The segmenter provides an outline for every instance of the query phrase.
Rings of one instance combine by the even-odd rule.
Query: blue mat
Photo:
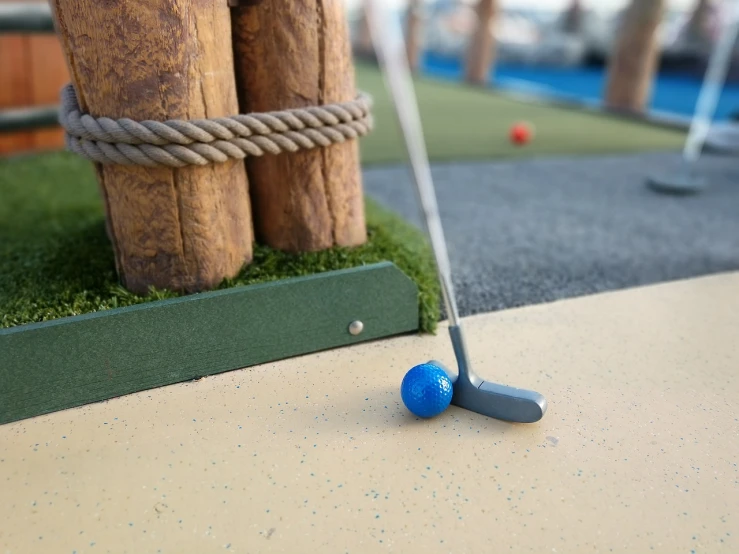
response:
[[[605,71],[601,68],[580,67],[572,68],[554,68],[499,64],[491,74],[491,82],[502,88],[529,93],[539,94],[557,99],[582,102],[593,105],[600,105],[605,82]],[[650,108],[655,115],[664,114],[686,118],[690,118],[694,111],[701,84],[700,80],[691,76],[675,74],[658,75]],[[425,53],[421,68],[425,74],[434,77],[460,81],[464,72],[460,60],[430,53]],[[723,91],[718,105],[715,120],[720,121],[728,120],[732,113],[739,110],[739,85],[730,82]]]

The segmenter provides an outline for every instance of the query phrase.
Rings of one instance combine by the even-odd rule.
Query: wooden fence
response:
[[[60,44],[55,33],[49,4],[37,2],[10,2],[0,0],[0,92],[0,156],[24,152],[63,148],[64,143],[63,132],[58,123],[58,100],[61,87],[69,81],[68,70]]]

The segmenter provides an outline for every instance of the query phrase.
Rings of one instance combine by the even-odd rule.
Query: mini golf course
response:
[[[705,156],[697,167],[711,185],[706,192],[689,199],[656,194],[644,185],[645,176],[679,166],[680,155],[672,152],[587,156],[561,156],[523,160],[438,163],[432,170],[449,249],[461,314],[470,315],[606,291],[724,272],[739,270],[739,165],[734,157]],[[404,167],[369,168],[365,173],[365,189],[370,196],[420,227],[418,208],[408,170]]]
[[[218,351],[203,333],[178,332],[195,320],[165,291],[141,299],[117,288],[90,164],[63,152],[0,161],[0,311],[4,318],[0,339],[31,336],[23,323],[74,316],[93,318],[129,304],[128,319],[142,318],[149,303],[172,302],[166,315],[120,338],[138,383],[126,394],[106,362],[115,325],[96,326],[99,342],[78,341],[64,368],[44,356],[59,344],[29,340],[15,364],[15,414],[26,415],[29,405],[82,382],[121,395],[0,425],[0,477],[8,500],[0,505],[0,550],[12,552],[351,552],[703,552],[730,553],[738,551],[737,433],[739,272],[738,226],[739,174],[732,158],[706,158],[700,163],[711,185],[702,195],[679,198],[656,195],[642,183],[648,172],[676,163],[683,133],[641,122],[519,100],[507,95],[422,79],[418,92],[463,313],[472,357],[483,378],[539,390],[551,402],[546,417],[536,425],[512,425],[451,406],[433,421],[412,417],[398,394],[402,377],[411,366],[432,359],[453,360],[446,333],[428,334],[439,318],[438,288],[422,237],[402,146],[377,71],[360,65],[359,83],[376,98],[377,131],[361,142],[371,241],[360,250],[291,257],[257,248],[259,264],[219,291],[203,326],[221,327],[230,349]],[[338,333],[295,311],[304,303],[339,312],[343,322],[354,311],[370,310],[374,322],[391,319],[410,332],[357,345],[342,336],[334,348],[289,350],[294,344],[319,341]],[[190,359],[215,366],[243,351],[280,348],[284,356],[188,382]],[[267,301],[256,314],[276,345],[263,342],[233,284],[260,283],[261,296],[279,297],[280,313]],[[509,125],[524,120],[535,124],[538,134],[527,147],[508,143]],[[299,287],[291,296],[264,289],[287,276],[313,289],[309,303]],[[339,303],[309,278],[339,269]],[[162,373],[170,340],[188,360]],[[411,277],[400,283],[383,261],[389,260]],[[393,307],[409,300],[395,286],[414,291],[400,318]],[[248,326],[246,337],[233,329]]]
[[[0,160],[0,187],[4,200],[0,208],[0,244],[4,255],[0,258],[0,326],[6,327],[175,297],[170,291],[156,291],[144,298],[129,293],[117,285],[112,254],[104,229],[103,214],[91,164],[69,153],[63,152]],[[487,91],[467,89],[448,83],[422,79],[417,86],[430,156],[435,161],[489,160],[563,155],[578,156],[607,153],[630,153],[651,150],[675,150],[684,138],[682,132],[621,119],[525,102]],[[402,200],[410,190],[403,171],[389,174],[385,194],[377,196],[384,208],[372,201],[375,177],[368,173],[369,192],[368,217],[372,237],[367,247],[354,251],[339,251],[303,256],[289,256],[258,247],[255,261],[235,281],[223,283],[223,287],[264,282],[326,270],[353,267],[383,259],[393,260],[420,286],[420,329],[433,331],[439,312],[438,293],[431,260],[418,232],[386,210],[404,210],[401,215],[410,216],[408,203]],[[370,65],[358,65],[358,86],[375,97],[376,131],[361,141],[363,163],[369,168],[381,165],[404,163],[404,152],[392,111],[378,71]],[[508,126],[524,119],[536,126],[536,139],[523,149],[508,142]],[[485,186],[485,172],[479,174],[465,172],[463,187]]]
[[[523,90],[555,100],[563,100],[598,106],[601,102],[605,83],[605,67],[541,67],[501,63],[497,65],[491,74],[490,79],[495,85],[512,91]],[[657,75],[649,108],[653,113],[666,114],[688,121],[693,116],[701,84],[702,75],[688,74],[674,71],[661,73]],[[460,81],[463,73],[462,65],[458,59],[433,53],[427,52],[422,59],[422,70],[424,74],[437,78],[453,81]],[[727,120],[739,110],[739,86],[735,81],[725,84],[718,102],[715,116],[718,121]]]
[[[674,150],[682,147],[684,136],[682,131],[617,117],[575,109],[569,109],[521,99],[512,94],[465,87],[456,83],[439,79],[421,78],[415,83],[429,155],[432,161],[488,160],[562,155],[573,156]],[[385,93],[381,77],[376,68],[367,64],[358,64],[358,86],[373,95],[375,101],[376,129],[361,142],[363,162],[367,166],[379,164],[405,163],[405,154],[389,100]],[[532,121],[536,130],[536,139],[525,148],[519,148],[509,142],[508,133],[510,126],[519,121]]]

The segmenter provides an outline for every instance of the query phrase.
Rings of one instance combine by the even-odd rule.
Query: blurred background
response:
[[[489,73],[489,82],[497,87],[597,105],[601,103],[609,59],[614,49],[619,26],[631,2],[627,0],[497,0],[491,30],[495,40],[495,62]],[[732,0],[666,0],[657,34],[660,53],[659,66],[648,107],[649,112],[684,118],[692,116],[709,55],[718,37],[720,23],[728,18]],[[411,7],[415,7],[418,22],[419,73],[451,80],[463,79],[464,62],[478,19],[478,0],[390,0],[400,17],[407,21]],[[735,46],[734,58],[716,116],[719,121],[731,118],[739,107],[739,65],[735,62],[739,48]],[[345,0],[354,43],[358,52],[367,47],[363,23],[362,0]],[[650,0],[645,0],[643,4],[655,4]]]
[[[389,0],[405,27],[413,53],[408,53],[419,77],[446,82],[482,85],[515,95],[576,103],[598,108],[605,103],[614,108],[685,124],[693,114],[709,56],[716,43],[721,21],[726,21],[733,0],[504,0]],[[69,79],[58,37],[47,33],[0,33],[0,111],[32,109],[27,116],[38,121],[34,128],[13,129],[10,125],[0,125],[0,154],[63,148],[63,132],[48,119],[58,101],[59,90]],[[632,14],[628,27],[644,39],[655,34],[656,66],[637,71],[622,68],[620,75],[611,71],[611,102],[608,102],[609,68],[618,45],[619,31],[627,13]],[[352,45],[357,58],[359,86],[376,96],[385,94],[371,67],[372,49],[363,13],[363,0],[344,0]],[[716,122],[732,121],[739,112],[739,48],[735,44],[732,63],[716,109]],[[619,59],[642,58],[634,63],[650,64],[650,55],[639,41],[623,42]],[[660,16],[656,33],[640,28],[640,18],[653,20],[656,9]],[[40,5],[35,0],[0,0],[0,6],[21,3]],[[489,33],[480,32],[487,25]]]

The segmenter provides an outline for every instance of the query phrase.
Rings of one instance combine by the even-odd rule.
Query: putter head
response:
[[[459,407],[499,420],[518,423],[535,423],[542,419],[547,409],[547,402],[544,396],[537,392],[498,384],[482,380],[473,373],[474,379],[465,378],[463,373],[458,375],[453,373],[443,363],[434,360],[428,362],[444,370],[453,382],[453,395],[451,403]],[[473,380],[479,383],[474,385]]]
[[[520,423],[533,423],[542,419],[547,409],[547,402],[544,396],[537,392],[498,384],[482,380],[468,366],[466,353],[460,328],[453,326],[449,329],[458,363],[458,374],[454,375],[448,368],[438,361],[433,360],[429,362],[443,369],[453,382],[453,395],[451,403],[459,407],[490,417],[504,421]]]
[[[705,179],[693,175],[692,172],[686,172],[663,176],[652,176],[647,179],[647,185],[652,189],[661,193],[681,195],[695,194],[705,189],[706,185]]]

